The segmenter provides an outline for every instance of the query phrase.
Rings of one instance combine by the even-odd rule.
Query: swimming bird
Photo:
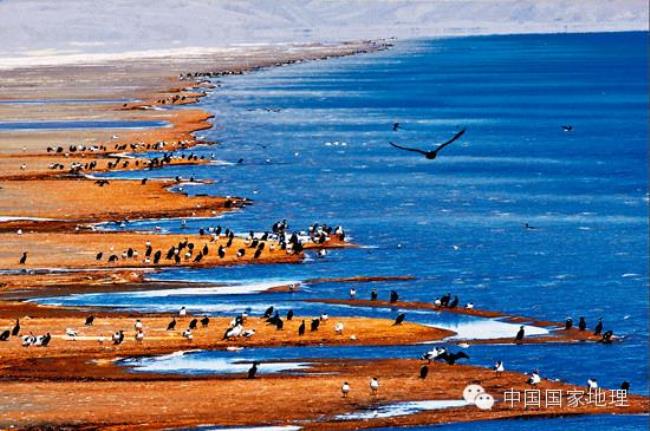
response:
[[[594,330],[594,335],[600,335],[603,329],[603,325],[602,318],[599,318],[596,326]]]
[[[177,323],[175,318],[173,318],[172,321],[170,321],[167,327],[167,331],[170,331],[175,329]]]
[[[357,293],[356,289],[352,288],[351,288],[349,292],[350,299],[354,299],[355,298]]]
[[[492,368],[494,369],[496,373],[500,373],[505,371],[505,369],[503,361],[498,361],[494,364],[496,365]]]
[[[520,328],[516,335],[515,340],[516,343],[519,343],[523,341],[525,333],[524,326],[520,326]]]
[[[537,371],[533,371],[527,381],[527,383],[534,386],[540,383],[541,382],[541,378],[538,372]]]
[[[12,327],[11,335],[14,336],[18,336],[21,328],[19,319],[16,319],[16,322],[13,328]]]
[[[563,131],[563,132],[568,133],[573,131],[573,126],[571,125],[562,125],[561,127]]]
[[[584,317],[580,317],[579,324],[578,322],[578,327],[580,331],[585,331],[587,327],[587,325],[586,321]]]
[[[469,302],[465,305],[465,309],[474,309],[474,304],[470,302]]]
[[[342,397],[346,399],[351,389],[350,384],[349,386],[348,382],[344,382],[342,386],[341,387]]]
[[[427,376],[429,371],[429,367],[426,365],[422,365],[420,368],[419,375],[421,379],[426,379]]]
[[[27,257],[27,252],[23,252],[22,256],[19,261],[19,264],[24,265],[26,263]]]
[[[452,138],[445,142],[437,146],[434,150],[426,151],[420,149],[401,146],[390,142],[390,145],[396,148],[412,152],[416,152],[425,156],[426,159],[432,160],[436,158],[438,154],[443,148],[452,143],[461,137],[465,133],[466,129],[462,129],[462,130],[456,133]]]
[[[375,377],[374,377],[370,380],[370,384],[369,384],[371,391],[372,395],[375,396],[380,386],[378,379]]]
[[[565,324],[565,330],[569,330],[571,329],[573,325],[573,321],[571,317],[570,317],[566,319]]]
[[[460,351],[460,352],[453,353],[445,352],[439,355],[436,359],[437,360],[442,360],[446,361],[448,365],[454,365],[458,360],[463,359],[469,359],[469,356],[464,352]]]
[[[400,313],[396,318],[394,322],[393,326],[400,325],[404,321],[406,316],[405,313]]]
[[[392,126],[392,130],[394,131],[398,131],[400,127],[400,123],[398,122],[394,122]]]
[[[430,363],[434,360],[439,356],[447,352],[447,350],[443,347],[436,347],[433,349],[423,354],[421,358],[428,361]]]
[[[343,333],[344,329],[344,324],[341,322],[337,322],[334,327],[336,335],[340,335]]]
[[[248,371],[247,378],[250,379],[254,379],[258,370],[258,368],[259,362],[255,361],[256,362],[253,362],[252,366]]]
[[[378,299],[378,293],[376,289],[373,289],[371,292],[371,301],[374,301]]]
[[[607,330],[602,336],[601,340],[599,340],[599,342],[607,344],[610,344],[612,341],[613,331],[611,330]]]
[[[524,226],[525,229],[530,230],[535,230],[536,228],[528,223],[525,223]]]
[[[4,330],[0,335],[0,341],[6,341],[8,340],[10,336],[10,331],[8,330]]]
[[[305,333],[305,329],[306,325],[305,324],[305,320],[302,320],[302,322],[299,327],[298,330],[298,334],[299,336],[303,336]]]
[[[208,316],[206,316],[202,318],[200,322],[203,328],[204,328],[208,327],[210,320]]]

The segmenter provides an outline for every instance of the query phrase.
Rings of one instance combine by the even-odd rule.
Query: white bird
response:
[[[472,303],[468,303],[465,305],[465,309],[472,309],[474,308],[474,304]]]
[[[233,327],[229,328],[226,332],[224,336],[224,340],[225,339],[235,338],[241,336],[243,332],[243,326],[240,324],[238,324]]]
[[[66,335],[74,340],[78,335],[78,332],[71,328],[66,328],[65,333]]]
[[[182,336],[189,341],[191,341],[193,338],[192,332],[190,329],[186,329],[186,330],[182,332]]]
[[[138,342],[142,342],[144,338],[144,332],[140,331],[137,331],[135,335],[135,340]]]
[[[104,342],[106,341],[106,337],[102,335],[101,335],[97,337],[97,340],[100,345],[105,343]]]
[[[344,382],[341,388],[341,390],[343,398],[347,398],[347,396],[349,393],[351,389],[350,384],[349,386],[348,382]]]
[[[256,332],[255,329],[248,329],[244,331],[243,330],[242,335],[243,337],[248,338],[252,337]]]
[[[335,329],[336,334],[340,335],[343,333],[344,329],[344,324],[341,322],[337,322],[334,329]]]
[[[187,312],[187,311],[185,306],[182,306],[178,313],[178,315],[182,317],[182,316],[186,316]]]
[[[539,374],[536,372],[532,372],[527,382],[528,384],[535,385],[539,384],[541,382],[541,378]]]
[[[318,252],[318,257],[323,258],[327,255],[327,251],[324,249],[320,249]]]
[[[430,362],[435,359],[439,356],[446,352],[446,349],[443,347],[435,347],[434,349],[430,351],[425,353],[422,357],[422,359],[428,360]]]
[[[22,229],[18,229],[17,231],[17,235],[22,235],[23,233]]]
[[[494,367],[495,372],[500,373],[505,371],[504,363],[501,361],[497,361]]]
[[[355,298],[357,293],[356,289],[352,288],[351,288],[349,292],[349,295],[351,299],[354,299]]]
[[[134,328],[136,331],[137,332],[141,332],[143,329],[143,324],[140,319],[137,319],[135,322]]]
[[[36,342],[36,337],[30,333],[30,335],[26,335],[22,337],[22,346],[24,347],[28,347],[32,345]]]
[[[373,377],[370,381],[370,388],[372,392],[373,396],[374,395],[376,394],[378,390],[380,385],[378,379],[375,377]]]
[[[441,306],[442,304],[440,299],[436,299],[434,302],[434,305],[437,306]]]
[[[357,340],[357,336],[353,334],[354,335],[350,335],[349,339],[353,341],[356,341]]]
[[[329,317],[327,313],[324,313],[320,315],[320,320],[323,321],[327,321]]]
[[[587,381],[588,387],[590,390],[596,389],[599,387],[596,379],[591,379],[590,377]]]
[[[470,347],[470,344],[469,344],[465,342],[462,342],[457,344],[460,348],[466,349]]]

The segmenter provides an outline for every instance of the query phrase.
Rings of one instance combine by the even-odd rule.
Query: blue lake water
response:
[[[636,392],[648,392],[648,105],[647,33],[501,36],[401,42],[386,52],[295,65],[221,79],[222,86],[199,104],[216,115],[214,128],[199,134],[222,144],[193,148],[191,152],[233,162],[243,157],[243,164],[172,167],[158,171],[111,174],[125,177],[181,175],[215,179],[215,184],[187,186],[185,192],[247,196],[255,205],[213,220],[190,219],[183,230],[178,220],[133,222],[126,229],[161,228],[175,233],[220,224],[242,231],[268,229],[275,220],[286,218],[292,227],[303,229],[315,221],[343,225],[353,240],[364,248],[331,251],[325,259],[311,258],[303,264],[199,269],[172,269],[155,276],[161,279],[257,282],[362,275],[415,275],[416,281],[357,284],[358,297],[367,297],[374,286],[384,298],[395,288],[404,300],[426,300],[451,292],[479,307],[555,320],[585,316],[591,327],[602,316],[606,326],[627,339],[614,345],[537,346],[472,346],[470,363],[489,364],[498,357],[522,372],[538,368],[545,374],[582,384],[590,376],[611,387],[627,378]],[[325,310],[334,315],[395,315],[396,310],[354,309],[302,303],[305,298],[347,297],[350,284],[330,283],[311,286],[293,294],[152,296],[118,294],[47,299],[51,303],[119,305],[132,308],[175,309],[185,304],[195,312],[230,313],[249,306],[257,310],[270,304],[317,314]],[[647,429],[647,417],[580,418],[565,423],[575,429]],[[460,128],[468,128],[464,138],[444,149],[434,162],[393,148],[387,142],[430,148],[453,135]],[[372,349],[369,358],[422,352],[422,345],[406,349]],[[408,313],[410,321],[434,317]],[[394,121],[402,123],[400,132],[390,130]],[[548,421],[548,427],[564,427],[561,421]],[[573,132],[563,132],[561,125],[573,125]],[[454,425],[446,428],[465,429],[474,425]]]

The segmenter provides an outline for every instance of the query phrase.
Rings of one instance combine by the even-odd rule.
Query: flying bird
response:
[[[443,148],[452,143],[461,137],[465,133],[466,129],[462,129],[462,130],[456,133],[452,138],[445,142],[439,145],[434,149],[429,151],[413,148],[406,147],[390,142],[390,145],[396,148],[401,149],[406,151],[415,152],[424,155],[426,159],[432,160],[436,158],[438,154]]]

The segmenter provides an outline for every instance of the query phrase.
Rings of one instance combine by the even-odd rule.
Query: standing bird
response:
[[[289,309],[287,312],[286,316],[286,320],[289,321],[293,319],[294,313],[292,309]]]
[[[342,396],[343,398],[347,398],[348,395],[351,389],[350,384],[349,386],[348,382],[344,382],[341,388]]]
[[[181,317],[186,316],[187,312],[186,307],[184,306],[182,306],[178,313],[179,316]]]
[[[429,371],[429,367],[426,365],[422,365],[420,368],[419,375],[420,379],[426,379],[427,376]]]
[[[620,389],[629,392],[630,388],[630,383],[627,381],[623,381],[621,385],[620,384]]]
[[[390,302],[393,303],[397,302],[399,299],[399,295],[395,290],[391,290],[390,295]]]
[[[85,319],[85,326],[93,326],[93,323],[95,318],[92,314]]]
[[[505,369],[503,361],[497,361],[494,367],[492,368],[494,369],[496,373],[501,373],[505,371]]]
[[[596,379],[589,378],[587,381],[587,389],[590,390],[594,390],[598,389],[598,383]]]
[[[313,332],[317,331],[320,325],[320,319],[312,319],[310,327],[310,330]]]
[[[7,341],[10,337],[10,331],[8,330],[4,330],[0,335],[0,341]]]
[[[516,335],[515,340],[516,343],[519,343],[523,341],[525,333],[524,328],[524,326],[520,326],[520,328]]]
[[[175,318],[173,318],[172,321],[170,321],[167,327],[167,331],[170,331],[175,329],[177,323]]]
[[[210,320],[208,316],[206,316],[202,318],[200,322],[201,322],[202,327],[204,328],[208,327]]]
[[[378,379],[375,377],[373,377],[370,381],[369,387],[370,385],[371,392],[373,396],[376,396],[378,390],[380,386]]]
[[[603,325],[602,318],[599,318],[596,326],[594,330],[594,335],[599,335],[601,334],[603,329]]]
[[[401,325],[401,324],[405,319],[406,316],[405,313],[400,313],[396,318],[394,323],[393,326]]]
[[[587,327],[587,325],[586,321],[584,317],[580,317],[579,324],[578,322],[578,327],[580,331],[585,331]]]
[[[299,327],[298,330],[298,334],[299,336],[303,336],[305,333],[306,324],[305,326],[305,320],[302,320],[302,322]]]
[[[569,330],[571,329],[573,325],[573,321],[571,317],[570,317],[566,319],[565,324],[565,330]]]
[[[198,321],[199,320],[195,318],[191,320],[189,324],[189,329],[191,329],[193,330],[197,328]]]
[[[434,150],[426,151],[420,149],[401,146],[390,142],[390,145],[396,148],[401,149],[406,151],[415,152],[424,155],[426,159],[431,160],[435,159],[437,156],[439,151],[448,145],[452,143],[461,137],[465,133],[466,129],[462,129],[462,130],[456,133],[452,138],[445,142],[437,146]]]
[[[527,383],[534,386],[540,383],[541,382],[541,378],[538,372],[536,371],[535,371],[531,373],[531,375],[527,381]]]
[[[259,362],[255,361],[256,362],[253,362],[252,366],[248,371],[247,379],[254,379],[257,373],[258,369]]]
[[[24,265],[26,263],[27,257],[27,252],[23,252],[22,256],[19,261],[19,264]]]
[[[20,324],[19,319],[16,319],[16,322],[13,328],[12,327],[11,335],[14,336],[18,336],[20,332],[21,327]]]

